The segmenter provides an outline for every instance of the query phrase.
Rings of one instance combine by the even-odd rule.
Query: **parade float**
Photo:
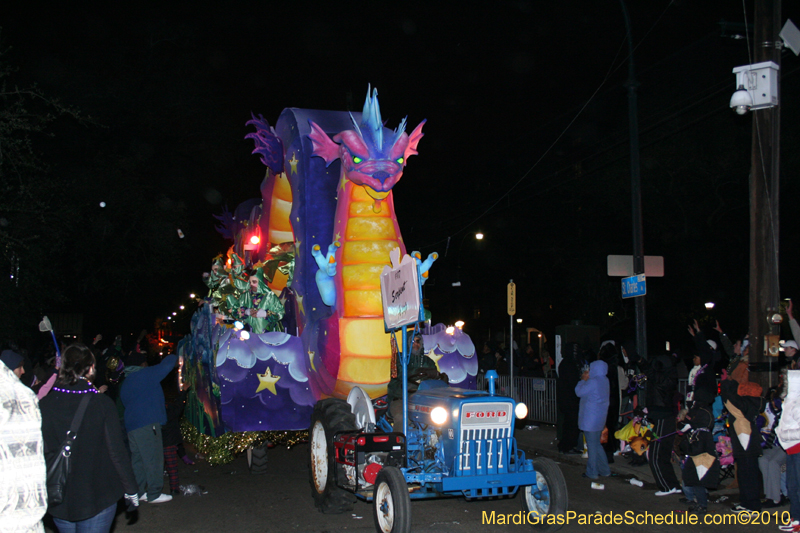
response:
[[[234,212],[220,215],[218,230],[233,242],[226,254],[214,258],[210,272],[204,276],[210,292],[191,319],[191,333],[179,344],[178,353],[184,356],[183,377],[192,385],[185,416],[196,434],[208,439],[226,436],[226,451],[242,451],[258,440],[297,439],[291,432],[308,429],[315,403],[323,398],[346,398],[353,387],[361,387],[373,400],[386,394],[392,356],[390,336],[385,328],[379,278],[395,248],[407,254],[394,208],[393,190],[423,136],[421,123],[408,135],[404,118],[395,130],[384,127],[376,91],[368,90],[362,113],[285,108],[274,127],[259,115],[246,123],[256,130],[247,135],[267,170],[260,187],[261,197],[241,204]],[[455,387],[475,389],[478,365],[473,342],[460,329],[428,324],[422,330],[425,351]],[[423,284],[436,257],[414,253]]]

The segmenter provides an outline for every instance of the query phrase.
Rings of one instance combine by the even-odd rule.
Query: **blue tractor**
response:
[[[410,499],[462,496],[469,500],[515,496],[518,491],[527,524],[540,531],[551,532],[561,528],[568,506],[568,494],[565,480],[558,466],[551,460],[544,458],[527,459],[523,451],[517,448],[513,432],[515,417],[525,418],[527,407],[511,398],[497,395],[495,391],[496,372],[490,371],[487,375],[490,384],[488,392],[450,387],[442,381],[423,381],[415,395],[404,394],[406,432],[394,432],[384,413],[376,412],[371,399],[359,388],[352,389],[347,401],[332,398],[318,401],[313,412],[310,430],[310,481],[316,506],[325,514],[350,511],[357,500],[372,502],[376,531],[384,533],[411,532]]]

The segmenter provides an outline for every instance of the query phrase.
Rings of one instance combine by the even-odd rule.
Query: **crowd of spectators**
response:
[[[800,356],[796,339],[800,337],[800,330],[790,303],[787,312],[794,339],[785,339],[776,366],[780,368],[778,384],[766,391],[750,377],[750,347],[746,336],[735,341],[729,339],[717,322],[705,332],[695,320],[689,327],[693,348],[686,361],[673,352],[643,358],[639,356],[631,342],[620,345],[613,341],[604,341],[597,353],[572,343],[564,344],[556,380],[556,392],[558,411],[558,450],[565,454],[581,454],[588,459],[584,476],[593,480],[593,488],[602,488],[601,477],[614,475],[607,466],[621,455],[637,460],[636,455],[613,435],[626,421],[635,420],[647,428],[647,461],[657,485],[656,497],[676,496],[694,513],[708,513],[708,492],[719,488],[722,469],[720,458],[726,446],[732,451],[734,480],[730,486],[739,488],[739,499],[730,510],[750,513],[788,505],[792,521],[780,529],[800,533]],[[685,379],[685,390],[678,387],[679,379]],[[598,454],[602,443],[606,454]]]
[[[178,424],[186,398],[177,376],[178,357],[174,355],[161,356],[149,351],[143,331],[135,345],[125,346],[121,334],[105,347],[99,334],[89,344],[74,343],[49,353],[31,356],[15,344],[0,352],[0,390],[3,408],[0,412],[0,469],[3,482],[0,487],[0,501],[17,502],[14,510],[5,505],[0,516],[0,531],[42,532],[46,513],[59,531],[110,531],[119,512],[136,512],[141,501],[156,504],[168,502],[178,493],[177,461],[180,456],[188,464],[194,464],[184,449]],[[70,468],[62,499],[57,501],[47,495],[46,470],[60,452],[69,432],[76,436],[70,447]],[[169,490],[163,491],[165,466],[169,480]],[[72,433],[73,421],[79,421],[78,429]]]

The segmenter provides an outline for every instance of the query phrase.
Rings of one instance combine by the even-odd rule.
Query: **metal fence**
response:
[[[557,420],[556,384],[556,378],[514,377],[515,395],[516,399],[524,403],[528,408],[528,415],[526,419],[530,421],[551,424],[556,424]],[[510,378],[507,374],[499,377],[495,387],[498,394],[510,395]],[[488,390],[488,383],[483,373],[477,375],[477,389],[482,390]],[[685,398],[687,386],[687,379],[680,379],[678,383],[678,392]]]
[[[556,378],[514,377],[515,398],[524,403],[528,408],[528,415],[526,419],[531,421],[551,424],[555,424],[557,420],[556,389]],[[496,393],[503,395],[509,395],[511,381],[508,375],[499,376],[496,386]],[[477,389],[482,390],[488,389],[488,383],[482,373],[477,375]]]

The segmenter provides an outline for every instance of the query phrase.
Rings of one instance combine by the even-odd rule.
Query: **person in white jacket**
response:
[[[791,523],[780,526],[781,531],[789,531],[795,533],[800,533],[800,370],[789,370],[784,380],[785,388],[785,396],[781,418],[775,433],[781,445],[787,454],[786,463],[787,485],[790,501],[790,507]]]

